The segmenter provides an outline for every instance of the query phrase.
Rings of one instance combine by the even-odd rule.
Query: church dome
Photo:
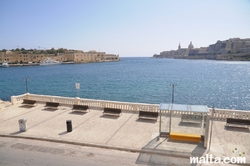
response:
[[[191,41],[188,47],[189,49],[193,49],[194,47]]]

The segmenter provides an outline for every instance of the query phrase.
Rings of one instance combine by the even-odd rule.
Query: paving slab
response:
[[[33,107],[24,107],[20,104],[16,105],[8,105],[0,110],[0,135],[37,138],[41,139],[45,138],[48,139],[68,141],[83,143],[87,143],[96,145],[128,149],[133,149],[137,151],[145,150],[162,153],[175,156],[196,156],[200,157],[209,154],[213,154],[214,157],[234,157],[239,156],[246,157],[249,164],[250,162],[250,133],[249,128],[245,128],[225,127],[226,122],[218,121],[214,121],[213,126],[210,152],[208,149],[204,149],[202,144],[193,143],[177,142],[172,141],[167,138],[158,138],[159,134],[159,121],[141,120],[138,119],[138,114],[134,113],[129,113],[123,112],[120,117],[110,116],[104,116],[102,110],[91,108],[88,113],[72,112],[71,107],[63,106],[57,110],[45,109],[43,103],[39,103]],[[179,121],[181,120],[177,118],[172,120],[173,129],[179,132],[193,132],[198,134],[203,132],[201,126],[197,125],[184,124]],[[28,130],[25,132],[20,132],[18,120],[26,117]],[[66,120],[72,120],[73,132],[66,132]],[[166,119],[167,120],[161,124],[167,129],[168,127],[167,116]]]

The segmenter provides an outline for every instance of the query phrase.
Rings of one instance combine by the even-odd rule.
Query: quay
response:
[[[32,66],[38,66],[41,64],[37,63],[26,63],[22,64],[9,64],[9,67],[19,67]],[[60,64],[76,64],[73,62],[63,62]],[[3,67],[1,64],[0,67]]]
[[[237,110],[209,109],[210,113],[209,124],[208,139],[206,149],[203,143],[196,143],[173,141],[166,137],[160,137],[159,125],[168,129],[169,116],[167,111],[164,116],[155,121],[138,119],[138,113],[141,109],[159,112],[159,104],[154,104],[134,103],[88,99],[41,95],[31,94],[27,93],[25,94],[11,97],[11,103],[0,110],[0,137],[8,137],[30,139],[54,142],[111,149],[134,152],[139,153],[138,159],[149,161],[156,155],[164,156],[158,159],[160,165],[170,165],[179,160],[183,160],[184,165],[190,165],[189,160],[190,157],[203,157],[208,154],[218,157],[237,157],[241,156],[246,158],[246,165],[250,163],[250,132],[249,127],[226,127],[226,119],[234,117],[243,117],[250,120],[250,111]],[[181,132],[203,133],[202,127],[193,123],[180,123],[180,118],[177,113],[172,112],[172,130],[177,130]],[[103,107],[116,108],[122,108],[122,116],[103,116]],[[89,105],[89,112],[78,112],[72,111],[72,105],[77,104]],[[18,120],[23,118],[27,119],[27,132],[20,132],[18,124]],[[57,110],[44,108],[46,102],[59,102],[61,105]],[[22,106],[23,99],[37,100],[37,104],[32,107]],[[66,120],[72,120],[73,132],[66,132]],[[168,160],[170,156],[172,159]]]

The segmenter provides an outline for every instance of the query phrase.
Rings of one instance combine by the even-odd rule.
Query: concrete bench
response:
[[[246,119],[239,119],[231,118],[227,118],[227,122],[226,126],[229,126],[230,124],[235,125],[245,126],[249,127],[250,125],[250,120]]]
[[[199,143],[201,140],[201,135],[194,134],[190,134],[178,133],[171,132],[170,135],[170,140],[183,141],[191,142],[195,142]]]
[[[36,105],[36,101],[35,100],[23,99],[22,105],[27,105],[32,106]]]
[[[139,119],[152,119],[157,121],[158,116],[158,112],[153,112],[143,111],[139,111]]]
[[[45,108],[58,109],[58,108],[60,105],[60,103],[54,102],[46,102]]]
[[[106,108],[105,106],[103,113],[104,114],[112,115],[119,116],[121,115],[122,111],[121,109],[111,108]]]
[[[72,110],[73,111],[80,111],[87,112],[89,108],[87,105],[78,105],[74,104]]]
[[[182,114],[181,119],[182,123],[184,121],[191,122],[195,122],[202,123],[202,115],[198,115],[188,114]]]

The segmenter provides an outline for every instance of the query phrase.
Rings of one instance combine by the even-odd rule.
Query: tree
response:
[[[22,50],[21,53],[23,54],[27,54],[28,52],[28,50]]]
[[[2,49],[1,52],[6,52],[7,50],[6,49]]]
[[[42,50],[41,49],[40,54],[45,54],[45,52],[46,51]]]
[[[64,53],[65,52],[63,48],[61,48],[56,51],[59,53]]]
[[[51,48],[51,50],[47,50],[47,53],[50,54],[55,54],[56,52],[54,48]]]

